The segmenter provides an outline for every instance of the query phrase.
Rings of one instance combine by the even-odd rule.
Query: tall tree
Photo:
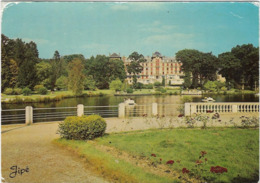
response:
[[[143,67],[142,68],[141,63],[146,62],[146,61],[143,55],[138,53],[139,52],[133,52],[133,53],[128,56],[130,57],[128,57],[131,61],[129,65],[127,65],[127,69],[128,73],[132,75],[133,77],[133,86],[136,86],[137,80],[137,73],[138,75],[141,71],[142,73]]]
[[[50,62],[52,70],[51,68],[51,72],[52,71],[50,76],[51,86],[51,90],[53,91],[55,87],[56,81],[61,75],[62,67],[62,60],[61,60],[59,52],[56,50],[52,59]]]
[[[69,71],[68,84],[69,90],[72,90],[75,95],[80,95],[84,89],[84,82],[85,78],[84,71],[84,66],[81,60],[79,59],[74,59],[73,61],[69,63],[68,68],[69,66]]]
[[[183,49],[185,50],[178,51],[176,54],[176,59],[181,62],[182,62],[182,70],[187,74],[188,72],[192,73],[192,87],[197,88],[200,84],[200,86],[204,84],[206,81],[211,80],[215,80],[216,78],[216,73],[218,69],[219,65],[217,57],[216,57],[210,53],[204,53],[197,50],[187,49]]]
[[[232,48],[230,52],[223,53],[218,56],[219,59],[221,63],[221,68],[220,72],[229,82],[233,82],[238,85],[241,85],[243,80],[246,85],[252,89],[254,88],[254,85],[259,83],[259,71],[258,67],[259,63],[259,48],[254,47],[252,44],[245,44],[243,45],[236,45],[238,46]]]
[[[25,48],[24,56],[24,60],[21,60],[19,69],[18,78],[18,86],[23,88],[27,86],[28,87],[31,89],[35,86],[37,82],[36,71],[36,64],[38,60],[38,52],[37,47],[35,43],[31,41],[31,42],[25,44],[24,48]],[[19,67],[19,62],[18,65]]]

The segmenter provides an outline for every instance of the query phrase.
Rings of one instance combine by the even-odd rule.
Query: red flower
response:
[[[226,168],[219,166],[214,167],[212,166],[210,170],[212,173],[222,173],[227,172],[227,168]]]
[[[175,162],[172,160],[170,160],[165,163],[167,164],[173,164]]]
[[[156,155],[155,154],[151,154],[151,156],[156,157]]]
[[[207,157],[206,159],[205,157],[205,161],[208,161]]]
[[[162,161],[161,157],[160,160],[161,161]]]
[[[196,164],[202,164],[203,163],[202,160],[198,160],[197,159]]]
[[[183,167],[182,172],[183,174],[191,172],[187,169],[185,168],[184,168]]]
[[[202,157],[206,154],[208,153],[206,151],[202,151],[200,152]]]
[[[179,114],[178,117],[183,117],[184,115],[183,114]]]

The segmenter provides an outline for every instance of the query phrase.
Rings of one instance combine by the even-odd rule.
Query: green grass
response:
[[[177,171],[181,171],[183,167],[190,169],[195,168],[195,161],[198,160],[200,153],[203,150],[207,152],[206,158],[208,159],[208,163],[205,166],[206,172],[201,176],[209,180],[216,180],[213,182],[250,182],[258,180],[259,170],[259,129],[237,129],[231,128],[221,129],[216,128],[214,129],[203,130],[197,129],[184,129],[162,130],[153,130],[137,132],[121,133],[108,135],[101,138],[97,139],[98,143],[109,146],[113,146],[121,150],[126,151],[134,155],[144,155],[148,157],[153,153],[157,155],[157,158],[162,158],[164,164],[167,160],[181,160],[181,163],[175,163],[171,168]],[[225,167],[228,169],[228,173],[217,176],[209,172],[211,166],[217,166],[217,165]]]
[[[178,180],[172,180],[168,178],[155,175],[147,172],[143,169],[135,166],[129,163],[119,159],[117,159],[111,155],[100,151],[90,144],[85,141],[78,141],[61,139],[57,139],[53,143],[72,149],[81,157],[85,158],[89,168],[96,173],[113,182],[137,182],[152,183],[179,182]]]

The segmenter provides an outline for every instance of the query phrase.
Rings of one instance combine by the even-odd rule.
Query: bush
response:
[[[41,88],[39,88],[38,93],[42,95],[48,94],[46,93],[48,92],[47,88],[43,87]]]
[[[7,88],[4,90],[4,94],[8,95],[12,95],[13,93],[13,89],[11,88]]]
[[[143,86],[145,87],[143,88],[148,89],[153,89],[153,84],[148,84]]]
[[[20,88],[14,88],[14,93],[15,95],[19,95],[22,94],[22,89]]]
[[[36,85],[34,88],[34,92],[35,90],[38,94],[39,93],[39,89],[45,87],[42,85]]]
[[[104,135],[106,128],[106,124],[105,120],[101,117],[97,115],[92,115],[88,116],[77,117],[73,116],[67,117],[66,118],[63,123],[60,123],[58,132],[62,138],[78,140],[82,140],[93,139]]]
[[[126,91],[128,93],[133,93],[133,89],[131,88],[127,88]]]
[[[32,90],[27,87],[23,89],[22,92],[24,96],[26,96],[30,95],[32,91],[30,91]]]
[[[160,87],[161,85],[161,83],[157,81],[154,83],[155,88],[156,87]]]

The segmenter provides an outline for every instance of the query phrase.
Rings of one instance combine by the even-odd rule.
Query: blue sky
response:
[[[102,2],[90,3],[82,3],[62,2],[56,3],[50,2],[44,3],[37,2],[33,3],[28,3],[10,4],[5,8],[2,19],[2,33],[11,38],[22,38],[25,42],[32,41],[37,43],[40,58],[51,58],[55,50],[59,51],[61,55],[76,54],[82,54],[87,58],[93,55],[102,54],[107,55],[114,52],[119,53],[123,56],[129,56],[134,50],[147,56],[158,50],[162,55],[169,56],[175,56],[175,53],[183,49],[196,49],[205,52],[212,52],[216,56],[223,52],[230,51],[233,46],[251,43],[255,46],[259,46],[259,29],[258,6],[250,3],[234,3],[226,2],[222,3],[218,2],[213,3],[197,2],[192,3],[160,2],[150,2],[106,3]]]

